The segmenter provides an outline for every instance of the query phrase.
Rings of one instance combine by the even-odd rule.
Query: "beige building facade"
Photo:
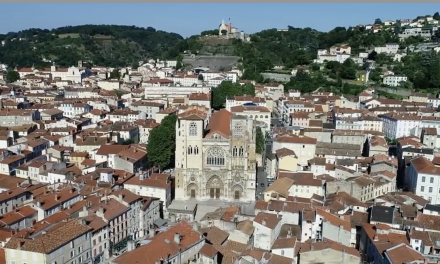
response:
[[[208,124],[207,113],[193,110],[179,114],[176,129],[176,167],[175,171],[176,183],[175,199],[180,200],[196,199],[200,200],[217,199],[231,201],[255,201],[256,157],[256,130],[253,119],[243,116],[236,116],[224,109],[212,114]]]

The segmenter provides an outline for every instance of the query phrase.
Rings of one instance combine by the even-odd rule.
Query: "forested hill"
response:
[[[268,29],[252,34],[250,43],[244,43],[240,41],[232,41],[228,45],[232,46],[234,53],[229,55],[235,55],[243,58],[243,66],[245,70],[245,74],[242,78],[258,80],[259,73],[272,69],[274,65],[281,64],[288,68],[292,68],[298,65],[306,65],[311,63],[316,56],[318,49],[327,49],[336,44],[349,44],[352,48],[352,53],[356,53],[370,48],[388,43],[396,43],[399,41],[397,35],[393,33],[401,30],[398,26],[392,26],[393,29],[373,34],[362,27],[337,27],[328,32],[322,32],[309,28],[297,28],[289,26],[287,30]],[[217,30],[207,30],[196,36],[186,39],[185,44],[192,53],[205,50],[206,42],[212,38],[203,36],[216,34]],[[217,50],[225,50],[225,48],[217,47]]]
[[[365,33],[363,28],[350,28],[338,27],[328,32],[321,32],[308,28],[303,29],[290,27],[287,31],[278,31],[274,29],[262,31],[251,36],[251,43],[247,45],[243,43],[239,43],[236,49],[237,55],[242,57],[244,61],[243,65],[246,69],[244,78],[251,79],[257,79],[254,75],[266,70],[270,70],[275,64],[281,64],[288,68],[292,68],[298,65],[308,65],[316,58],[318,49],[327,49],[336,44],[349,44],[352,48],[352,54],[365,50],[373,46],[383,45],[392,42],[394,43],[399,42],[397,36],[388,31],[372,34]]]
[[[164,32],[150,27],[144,28],[133,26],[105,25],[83,25],[63,27],[50,30],[44,29],[32,29],[0,35],[0,41],[4,41],[4,45],[0,45],[0,62],[13,67],[47,66],[52,61],[61,66],[77,65],[78,60],[91,60],[94,65],[117,66],[131,65],[147,58],[164,58],[177,57],[180,51],[174,48],[176,44],[183,41],[183,37],[175,33]]]
[[[175,33],[164,32],[150,27],[146,28],[131,26],[107,25],[83,25],[64,27],[51,30],[32,29],[0,35],[0,40],[6,43],[0,47],[0,63],[4,63],[11,67],[47,66],[53,62],[61,66],[67,66],[76,65],[78,60],[91,61],[94,65],[117,66],[129,66],[147,58],[176,59],[184,50],[189,50],[194,54],[208,50],[217,50],[221,53],[226,50],[231,54],[243,58],[242,67],[246,70],[243,78],[255,80],[260,77],[260,73],[272,69],[275,64],[282,64],[287,68],[309,64],[316,58],[317,49],[328,48],[336,44],[346,43],[352,47],[352,55],[375,46],[398,42],[397,33],[402,30],[398,25],[374,34],[362,27],[337,27],[328,32],[320,32],[310,28],[298,28],[290,27],[285,31],[280,31],[276,29],[268,29],[251,35],[251,43],[246,43],[236,40],[231,40],[225,44],[206,41],[213,39],[212,35],[216,35],[219,30],[208,30],[186,39]],[[406,40],[416,43],[420,40],[410,38]],[[412,43],[401,43],[402,49]],[[203,37],[210,34],[212,37]]]

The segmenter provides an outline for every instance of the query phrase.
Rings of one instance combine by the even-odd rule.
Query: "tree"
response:
[[[430,64],[429,70],[430,76],[429,80],[431,87],[440,88],[440,61],[438,57],[438,55],[436,59],[435,57]]]
[[[438,20],[440,20],[440,17],[439,12],[435,12],[433,16],[433,19]]]
[[[206,30],[201,32],[200,34],[201,36],[214,35],[218,35],[218,29],[215,29],[211,30]]]
[[[118,69],[116,67],[111,73],[110,71],[109,79],[118,79],[119,81],[120,77],[120,73]]]
[[[266,146],[265,137],[263,133],[262,132],[261,128],[257,126],[256,131],[256,152],[259,154],[263,154],[265,150]]]
[[[15,82],[20,79],[20,76],[18,72],[16,71],[10,70],[12,71],[8,71],[6,75],[6,80],[8,83],[12,83]]]
[[[134,61],[131,65],[131,68],[134,70],[138,69],[139,65],[139,63],[135,62]]]
[[[317,64],[312,64],[311,67],[312,71],[319,71],[320,70],[320,66]]]
[[[342,64],[340,75],[340,77],[344,79],[348,79],[352,80],[356,79],[356,74],[357,72],[355,67],[357,67],[352,59],[346,59]]]
[[[310,93],[317,89],[317,88],[335,86],[336,82],[328,80],[321,72],[317,72],[312,74],[303,73],[299,69],[296,76],[291,78],[290,81],[284,84],[284,88],[286,92],[290,90],[298,90],[302,93]],[[335,77],[336,80],[336,74]]]
[[[243,95],[250,95],[255,96],[255,89],[253,85],[249,83],[242,85],[238,83],[233,83],[230,81],[223,81],[223,82],[212,90],[213,103],[213,108],[215,109],[219,109],[223,108],[225,103],[226,103],[227,98]]]
[[[221,34],[224,35],[228,34],[227,33],[227,30],[221,30]]]
[[[176,69],[181,69],[183,66],[181,61],[177,61],[176,65]]]
[[[374,24],[382,24],[382,22],[380,18],[376,18],[374,22]]]
[[[91,61],[96,65],[104,65],[110,67],[120,67],[129,65],[134,61],[139,61],[146,57],[165,57],[173,60],[186,47],[186,40],[178,34],[165,32],[151,28],[144,28],[132,26],[104,25],[78,25],[46,30],[34,28],[17,32],[11,32],[1,36],[1,40],[6,40],[5,44],[0,50],[0,57],[3,63],[13,69],[15,66],[30,67],[34,64],[37,67],[49,67],[50,63],[42,61],[42,58],[55,57],[58,65],[64,67],[68,67],[75,64],[80,60]],[[9,41],[14,38],[26,38],[24,42]]]
[[[114,90],[118,98],[119,98],[123,97],[121,96],[125,94],[124,93],[122,90],[118,90],[116,89]]]
[[[378,54],[377,52],[373,50],[369,55],[368,53],[368,59],[371,60],[375,60]]]
[[[380,82],[382,80],[381,76],[382,72],[381,74],[381,69],[379,68],[375,68],[374,70],[370,72],[369,79],[375,82]]]
[[[340,76],[337,76],[337,86],[340,87],[344,84],[343,83],[342,80]]]
[[[151,130],[148,141],[147,146],[147,153],[148,161],[150,165],[155,166],[163,170],[170,168],[174,165],[175,151],[175,145],[176,127],[177,115],[169,115],[162,120],[161,125]]]

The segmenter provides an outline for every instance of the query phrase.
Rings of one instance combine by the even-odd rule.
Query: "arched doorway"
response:
[[[243,190],[242,186],[238,185],[234,185],[232,188],[232,195],[235,200],[239,200],[242,196],[243,194]]]
[[[192,183],[187,186],[187,196],[191,198],[191,199],[195,199],[196,197],[196,191],[197,187],[196,184]]]
[[[218,199],[222,196],[223,192],[222,187],[223,189],[223,183],[219,177],[217,176],[213,176],[208,180],[207,185],[207,192],[210,198],[213,199]]]

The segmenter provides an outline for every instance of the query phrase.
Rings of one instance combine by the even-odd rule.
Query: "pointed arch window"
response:
[[[238,153],[237,147],[235,145],[233,148],[233,156],[236,157]]]
[[[240,157],[244,156],[244,151],[243,147],[240,147],[239,152],[239,156],[242,156]]]
[[[188,146],[188,152],[187,150],[188,155],[194,154],[193,153],[193,151],[192,146]]]

